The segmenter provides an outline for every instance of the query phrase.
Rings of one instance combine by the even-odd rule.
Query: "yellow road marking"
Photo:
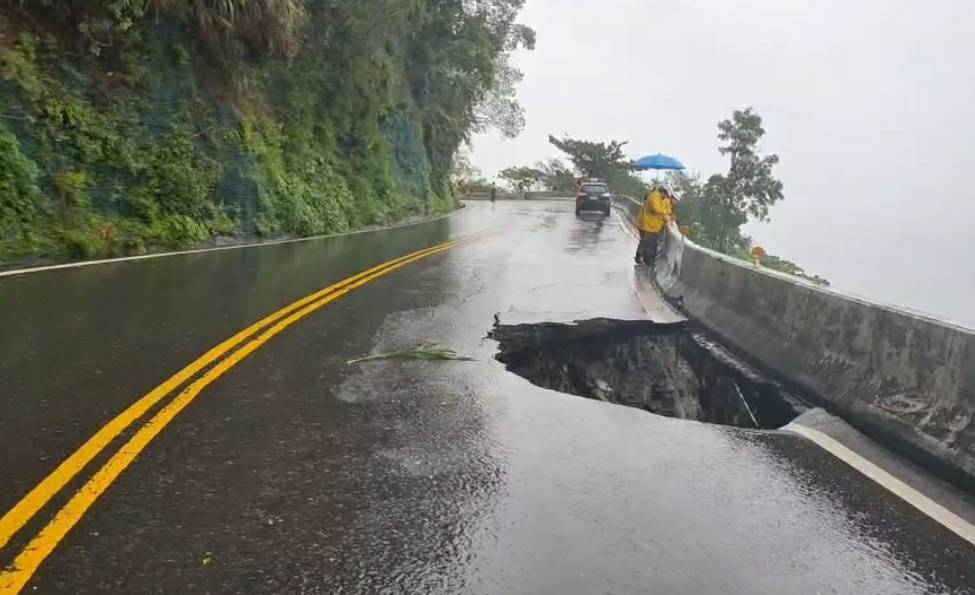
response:
[[[421,250],[378,265],[307,296],[264,318],[214,347],[138,400],[106,424],[37,485],[0,519],[0,549],[55,495],[95,457],[126,429],[141,417],[154,405],[201,370],[208,366],[244,341],[275,321],[330,293],[340,290],[389,267],[395,267],[481,237],[483,233]]]
[[[489,234],[481,234],[473,237],[441,245],[400,259],[393,264],[364,277],[357,274],[358,279],[293,313],[278,322],[221,361],[192,383],[158,412],[129,439],[56,514],[54,518],[38,533],[18,555],[9,569],[0,574],[0,594],[18,593],[64,537],[103,493],[161,431],[210,384],[273,337],[299,320],[359,287],[406,265],[426,257],[481,238]]]

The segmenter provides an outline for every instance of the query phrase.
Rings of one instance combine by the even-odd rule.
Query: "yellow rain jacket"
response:
[[[655,190],[647,196],[639,212],[636,224],[638,229],[641,231],[654,234],[660,233],[664,226],[666,221],[672,219],[673,209],[672,200],[668,197],[663,196],[659,190]]]

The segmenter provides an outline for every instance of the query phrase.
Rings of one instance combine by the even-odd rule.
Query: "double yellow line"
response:
[[[115,439],[154,406],[201,371],[214,364],[185,388],[131,436],[127,442],[84,484],[17,556],[9,568],[0,573],[0,594],[19,592],[47,557],[94,503],[160,432],[210,384],[273,337],[296,322],[337,299],[376,279],[419,260],[498,233],[492,230],[418,251],[376,266],[303,298],[253,324],[211,349],[135,402],[99,430],[37,485],[0,519],[0,549],[71,480]]]

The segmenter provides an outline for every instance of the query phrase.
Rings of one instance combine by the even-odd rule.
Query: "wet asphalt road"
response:
[[[493,360],[496,345],[485,337],[496,315],[540,319],[641,316],[644,311],[633,290],[632,239],[612,220],[574,219],[569,202],[475,204],[452,218],[386,232],[30,275],[0,280],[0,505],[5,511],[111,417],[209,348],[272,311],[331,283],[407,252],[507,223],[511,231],[426,259],[378,279],[287,329],[214,383],[160,435],[73,529],[27,587],[38,592],[511,593],[975,593],[975,552],[971,546],[803,438],[779,432],[758,433],[671,419],[537,388]],[[379,361],[348,365],[349,358],[433,343],[477,359],[472,362]],[[62,502],[62,496],[0,553],[4,565]]]

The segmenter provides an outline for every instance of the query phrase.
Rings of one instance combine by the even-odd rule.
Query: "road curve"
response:
[[[975,549],[801,436],[779,432],[754,432],[677,420],[537,388],[493,361],[496,345],[485,337],[497,314],[541,320],[605,317],[665,316],[666,308],[636,298],[631,238],[613,219],[574,218],[571,202],[481,202],[448,219],[386,232],[33,274],[0,281],[0,514],[7,512],[112,418],[208,350],[275,311],[385,262],[489,230],[506,230],[423,256],[364,283],[304,315],[222,371],[159,431],[56,544],[25,585],[28,592],[230,592],[713,593],[971,593],[975,584]],[[114,439],[0,549],[0,565],[10,565],[126,441],[212,366],[201,370]],[[476,359],[472,362],[381,361],[347,364],[354,357],[433,343]]]

